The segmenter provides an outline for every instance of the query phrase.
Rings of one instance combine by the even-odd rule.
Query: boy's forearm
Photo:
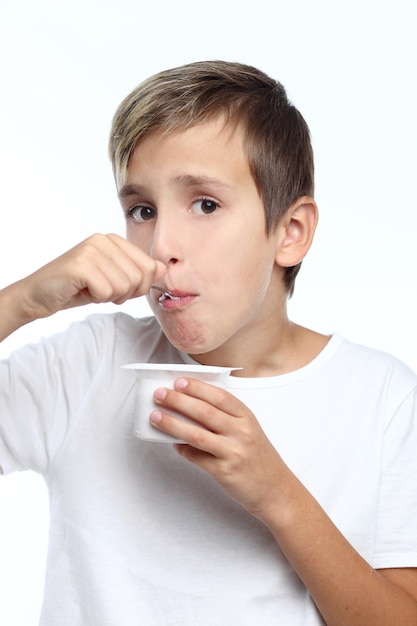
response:
[[[35,319],[35,318],[25,306],[21,286],[23,281],[18,281],[1,290],[0,291],[0,341],[2,341],[21,327]]]
[[[402,588],[392,583],[380,573],[372,568],[352,547],[335,526],[317,502],[296,478],[292,476],[292,496],[283,516],[281,508],[275,515],[272,509],[262,520],[270,529],[285,555],[308,589],[320,612],[327,626],[410,626],[417,625],[417,601]]]

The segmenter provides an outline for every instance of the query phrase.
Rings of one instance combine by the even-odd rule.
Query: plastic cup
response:
[[[150,422],[150,413],[159,407],[153,402],[153,395],[156,389],[160,387],[173,388],[174,381],[181,376],[190,377],[201,380],[219,387],[226,388],[230,372],[238,368],[185,364],[133,363],[122,367],[134,370],[136,375],[135,390],[135,402],[134,435],[139,439],[152,442],[181,443],[182,441],[155,428]],[[196,424],[196,422],[174,411],[166,411],[183,421]]]

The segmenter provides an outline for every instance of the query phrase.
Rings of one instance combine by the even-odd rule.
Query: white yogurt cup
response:
[[[150,421],[150,415],[153,410],[160,409],[153,401],[153,395],[156,389],[160,387],[173,388],[174,381],[179,377],[184,376],[201,380],[219,387],[226,388],[230,372],[239,368],[212,366],[207,366],[196,364],[169,364],[147,363],[133,363],[122,367],[134,370],[136,375],[135,394],[136,392],[134,427],[134,433],[137,438],[148,441],[172,443],[181,441],[155,428]],[[174,411],[166,411],[183,421],[197,423]]]

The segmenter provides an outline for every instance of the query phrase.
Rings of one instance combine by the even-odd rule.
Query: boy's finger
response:
[[[197,424],[192,424],[161,410],[151,412],[150,419],[153,426],[160,430],[189,445],[213,456],[220,456],[223,443],[217,435],[210,430]]]
[[[224,388],[192,378],[181,377],[175,380],[174,385],[175,390],[187,395],[201,400],[216,407],[225,413],[238,417],[242,417],[248,410],[246,406],[236,397]]]
[[[155,391],[154,400],[157,405],[168,411],[175,411],[193,420],[210,432],[226,436],[233,435],[240,427],[237,421],[242,413],[237,412],[237,407],[241,408],[241,403],[231,395],[231,402],[221,400],[222,393],[218,395],[214,393],[215,398],[210,396],[210,389],[206,390],[206,394],[200,394],[200,397],[170,389],[165,388],[161,388]],[[218,388],[214,388],[218,392],[225,391]],[[209,388],[214,386],[205,384]],[[188,391],[191,391],[191,385],[189,389],[187,386]],[[231,408],[236,409],[232,412]]]

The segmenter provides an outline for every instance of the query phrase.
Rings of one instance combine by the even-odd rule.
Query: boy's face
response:
[[[219,118],[180,132],[165,134],[156,132],[140,143],[131,157],[125,184],[120,191],[121,202],[127,215],[127,238],[153,257],[165,263],[168,271],[159,284],[178,298],[165,300],[158,291],[152,290],[147,300],[170,342],[184,352],[195,355],[201,354],[200,362],[223,361],[239,354],[238,345],[255,345],[259,336],[276,320],[281,302],[285,297],[280,268],[276,264],[276,233],[266,236],[263,204],[251,175],[242,144],[241,130],[230,130]]]

